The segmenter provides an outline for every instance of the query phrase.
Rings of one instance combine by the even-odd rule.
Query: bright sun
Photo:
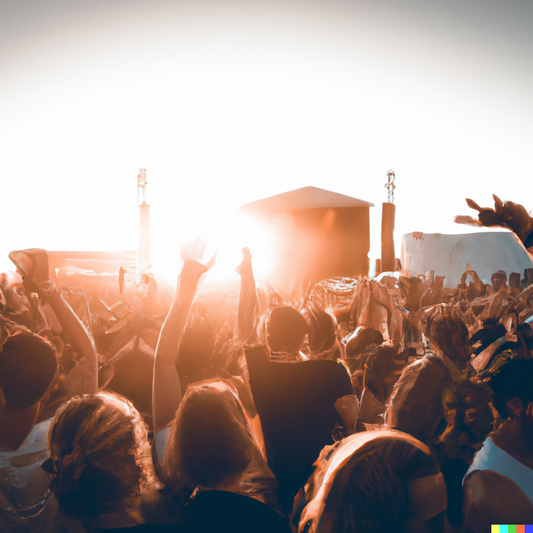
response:
[[[202,260],[206,263],[216,251],[217,255],[216,264],[209,273],[209,280],[238,279],[236,268],[242,261],[242,249],[246,246],[251,250],[254,273],[257,280],[263,280],[267,278],[272,268],[274,253],[273,236],[266,226],[260,222],[238,212],[224,220],[220,219],[217,225],[209,224],[201,225],[197,224],[191,225],[179,232],[178,243],[187,243],[198,236],[207,243]],[[164,231],[152,231],[152,270],[174,283],[180,268],[179,245],[170,246]]]

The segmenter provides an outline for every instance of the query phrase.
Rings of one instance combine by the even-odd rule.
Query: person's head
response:
[[[378,346],[382,344],[384,340],[382,333],[376,329],[360,326],[350,336],[346,344],[347,358],[354,358],[366,352],[369,347],[373,344]]]
[[[464,380],[456,384],[455,388],[446,395],[444,400],[445,414],[448,425],[443,434],[439,436],[438,443],[434,444],[434,449],[440,457],[445,456],[450,460],[461,459],[470,465],[475,453],[488,434],[492,431],[494,418],[490,403],[492,399],[492,395],[488,385],[481,383],[474,383],[469,380]]]
[[[150,486],[155,480],[146,428],[137,410],[127,399],[111,393],[101,392],[72,398],[59,408],[50,426],[48,436],[49,459],[43,464],[43,468],[55,476],[49,485],[65,514],[79,520],[92,519],[104,514],[138,509],[141,488]]]
[[[420,304],[423,292],[422,280],[415,277],[400,276],[399,281],[401,292],[405,295],[404,306],[409,312],[415,313],[420,308]]]
[[[533,401],[533,360],[512,359],[506,363],[500,368],[499,372],[492,377],[489,384],[494,393],[493,404],[499,415],[502,420],[520,413],[526,411],[529,403]]]
[[[442,531],[444,515],[447,505],[446,489],[442,475],[437,464],[424,444],[410,436],[397,431],[384,430],[358,433],[343,440],[326,465],[322,467],[322,473],[317,477],[318,485],[309,485],[314,497],[302,512],[299,531],[313,533],[332,533],[340,531],[349,533],[406,532]]]
[[[185,499],[199,486],[213,489],[233,487],[237,492],[244,490],[262,494],[265,499],[275,494],[276,482],[264,459],[258,446],[259,439],[254,435],[251,423],[238,396],[237,389],[233,387],[229,381],[214,378],[189,385],[171,426],[162,466],[166,484],[171,487],[174,494]]]
[[[40,400],[49,387],[56,373],[57,367],[57,361],[55,351],[51,345],[40,336],[26,331],[21,331],[7,337],[0,349],[0,387],[3,393],[7,407],[14,410],[22,410],[30,407]]]
[[[493,273],[491,277],[491,281],[493,289],[496,292],[500,290],[501,290],[501,288],[505,287],[507,283],[507,276],[505,271],[500,270],[500,271]]]
[[[383,404],[386,404],[396,384],[407,361],[408,351],[400,351],[399,346],[386,346],[380,345],[375,353],[370,354],[365,363],[363,384],[365,388],[370,390],[375,398]]]
[[[198,485],[209,486],[236,471],[241,471],[247,466],[251,459],[247,449],[249,437],[244,430],[246,423],[243,410],[234,392],[222,382],[206,381],[189,387],[173,422],[164,462],[164,469],[168,472],[169,480],[180,482],[186,478],[193,479],[191,491]]]
[[[433,345],[438,350],[448,357],[456,364],[462,367],[470,361],[470,354],[467,348],[468,330],[465,324],[458,315],[454,308],[444,305],[436,305],[428,311],[424,319],[425,325],[425,334]]]
[[[304,317],[298,311],[291,307],[286,306],[279,307],[271,311],[267,326],[268,344],[273,352],[297,352],[301,347],[306,335],[309,333],[309,327]]]
[[[320,354],[330,349],[335,345],[337,324],[334,316],[322,308],[316,301],[312,301],[305,309],[305,317],[309,326],[309,348],[311,356]]]

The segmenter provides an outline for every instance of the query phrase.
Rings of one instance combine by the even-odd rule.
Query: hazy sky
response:
[[[84,0],[0,0],[0,167],[3,197],[1,216],[5,230],[0,249],[0,268],[10,249],[30,247],[106,250],[137,248],[136,178],[140,167],[147,168],[155,263],[175,263],[178,238],[201,231],[215,242],[241,204],[309,184],[371,201],[372,259],[379,254],[381,202],[386,201],[386,172],[390,167],[396,172],[397,244],[402,234],[415,231],[450,233],[466,230],[451,223],[455,214],[470,214],[465,196],[490,206],[492,192],[533,209],[530,189],[533,148],[533,2],[529,0],[371,0],[244,1]]]

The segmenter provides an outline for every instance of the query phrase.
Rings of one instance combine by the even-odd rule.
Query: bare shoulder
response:
[[[463,483],[464,501],[464,533],[473,533],[490,531],[490,524],[503,524],[530,523],[533,519],[533,504],[519,486],[513,481],[504,475],[488,470],[470,472]]]

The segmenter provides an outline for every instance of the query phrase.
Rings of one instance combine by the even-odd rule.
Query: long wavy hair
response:
[[[140,415],[131,402],[113,393],[101,392],[99,393],[74,397],[58,409],[49,429],[48,442],[50,456],[43,468],[56,476],[49,484],[64,513],[79,520],[96,517],[103,514],[127,511],[134,517],[139,506],[138,501],[142,488],[153,486],[156,481],[146,427]]]
[[[215,378],[190,385],[182,401],[170,428],[168,442],[162,464],[166,485],[170,487],[176,497],[186,500],[198,486],[226,490],[247,495],[266,503],[274,508],[278,506],[276,494],[277,483],[261,452],[261,443],[252,428],[252,424],[238,396],[237,390],[229,381]]]

